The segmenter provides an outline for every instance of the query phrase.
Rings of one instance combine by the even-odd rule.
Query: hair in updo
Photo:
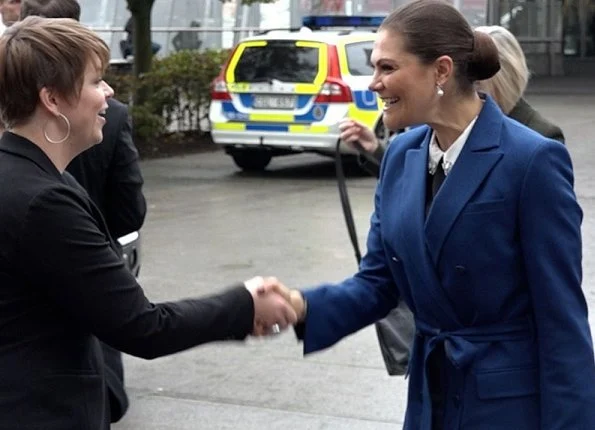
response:
[[[455,7],[443,0],[417,0],[400,7],[391,13],[383,22],[380,29],[396,33],[403,36],[406,51],[418,57],[423,64],[431,64],[439,57],[445,55],[451,57],[455,66],[455,77],[461,91],[467,92],[473,90],[473,85],[475,81],[488,79],[497,73],[500,68],[499,56],[497,48],[490,36],[484,33],[473,31],[464,17]]]

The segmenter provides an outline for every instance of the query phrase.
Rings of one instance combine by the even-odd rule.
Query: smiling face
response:
[[[371,62],[375,70],[373,80],[369,88],[377,93],[384,100],[383,122],[391,130],[397,130],[411,125],[427,123],[435,110],[439,99],[436,89],[437,77],[437,68],[433,65],[425,65],[420,62],[418,57],[406,51],[404,47],[404,40],[402,35],[388,30],[380,30],[371,55]]]
[[[102,129],[105,124],[105,120],[104,115],[108,107],[106,100],[114,95],[113,89],[102,79],[102,70],[98,65],[99,61],[88,61],[83,78],[79,99],[64,103],[60,108],[60,112],[66,116],[69,120],[71,125],[71,136],[70,141],[74,144],[79,145],[84,149],[94,145],[102,141],[103,137]]]

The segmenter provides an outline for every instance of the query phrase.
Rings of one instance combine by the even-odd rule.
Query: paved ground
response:
[[[315,156],[288,157],[274,160],[268,172],[257,176],[239,173],[225,154],[218,152],[154,161],[143,163],[150,212],[144,230],[144,263],[141,273],[141,283],[150,297],[156,301],[206,294],[217,290],[232,282],[260,274],[275,274],[291,286],[302,287],[322,281],[340,280],[354,271],[355,263],[343,222],[331,162]],[[302,359],[300,347],[289,332],[271,340],[251,340],[247,345],[211,344],[177,355],[150,361],[125,357],[131,407],[125,419],[113,428],[120,430],[170,430],[203,429],[380,430],[401,428],[404,411],[406,383],[402,378],[389,378],[385,373],[372,328],[366,329],[346,339],[330,350]],[[595,309],[595,118],[595,95],[578,95],[579,91],[569,91],[569,95],[553,94],[531,94],[528,99],[548,117],[563,127],[575,165],[576,189],[584,209],[584,288],[591,307]],[[368,177],[352,175],[349,188],[361,242],[365,235],[375,180]]]

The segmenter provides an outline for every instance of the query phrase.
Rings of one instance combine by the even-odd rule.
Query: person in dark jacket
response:
[[[564,143],[564,135],[560,128],[546,119],[527,102],[523,97],[529,78],[529,72],[524,54],[520,45],[512,33],[500,26],[491,26],[487,27],[478,27],[474,30],[490,34],[498,49],[501,67],[499,72],[492,78],[478,82],[477,88],[491,95],[505,114],[542,135]],[[376,330],[382,354],[388,374],[394,376],[405,374],[410,354],[410,349],[414,334],[413,315],[402,301],[387,317],[376,324]],[[386,148],[378,140],[371,129],[352,119],[343,122],[340,127],[342,131],[341,139],[350,144],[358,140],[362,153],[360,159],[363,166],[377,177]]]
[[[125,25],[124,29],[127,35],[125,39],[120,42],[120,47],[123,59],[127,59],[129,57],[134,55],[134,36],[135,26],[134,17],[130,16]],[[151,42],[151,50],[154,55],[158,53],[161,48],[161,45],[155,42]]]
[[[146,215],[147,205],[142,191],[143,179],[140,168],[138,152],[134,144],[132,133],[132,126],[127,106],[110,97],[105,118],[107,123],[103,128],[103,139],[101,143],[81,153],[68,165],[67,170],[83,187],[103,215],[111,236],[119,247],[118,238],[141,229]],[[111,422],[118,422],[127,411],[129,403],[124,384],[124,371],[121,353],[108,345],[101,343],[105,361],[107,390],[110,406]],[[21,10],[21,19],[31,16],[41,16],[49,18],[69,18],[79,21],[81,10],[77,0],[23,0]]]
[[[72,19],[49,19],[30,16],[8,29],[0,39],[0,119],[7,127],[0,141],[0,238],[0,429],[41,429],[48,430],[81,429],[107,430],[110,426],[110,407],[106,393],[106,371],[100,341],[122,352],[148,359],[175,353],[207,342],[244,339],[250,334],[263,335],[265,327],[285,328],[296,321],[296,314],[281,296],[256,291],[265,280],[256,277],[212,296],[152,304],[122,260],[100,210],[81,187],[71,185],[65,168],[79,154],[102,141],[105,116],[113,90],[101,79],[109,60],[109,48],[99,36]]]
[[[146,202],[142,189],[144,181],[142,175],[139,162],[139,155],[133,140],[131,119],[129,115],[127,106],[115,99],[109,99],[106,115],[106,124],[103,130],[104,138],[101,143],[82,153],[69,164],[67,169],[87,191],[104,216],[111,234],[115,239],[140,229],[143,225],[147,209]]]

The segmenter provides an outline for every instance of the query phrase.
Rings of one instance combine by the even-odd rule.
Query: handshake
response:
[[[254,302],[254,323],[252,336],[262,336],[276,334],[290,326],[302,321],[305,317],[306,307],[304,299],[301,293],[297,290],[291,290],[273,277],[255,277],[245,282],[245,285],[251,294]]]

